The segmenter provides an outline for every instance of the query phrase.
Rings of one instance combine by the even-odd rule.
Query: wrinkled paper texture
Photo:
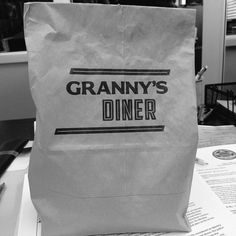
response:
[[[195,11],[189,10],[133,6],[80,4],[31,3],[25,5],[25,34],[29,60],[29,75],[31,92],[37,109],[37,126],[29,170],[29,177],[32,200],[42,220],[42,235],[68,235],[66,236],[135,232],[186,231],[190,230],[185,215],[187,209],[197,142],[196,100],[194,78],[194,35]]]

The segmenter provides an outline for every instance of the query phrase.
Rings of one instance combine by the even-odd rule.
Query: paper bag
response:
[[[30,87],[37,110],[36,131],[29,169],[29,177],[32,200],[42,220],[42,236],[66,236],[139,232],[182,231],[190,231],[185,215],[187,209],[197,143],[196,103],[194,75],[194,30],[195,11],[185,10],[135,6],[76,4],[33,3],[25,5],[25,32],[28,54]]]

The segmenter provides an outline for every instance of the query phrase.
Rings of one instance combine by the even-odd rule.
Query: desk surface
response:
[[[199,136],[198,148],[204,147],[221,145],[228,144],[232,144],[236,143],[236,127],[232,125],[228,125],[230,126],[198,126]]]
[[[21,198],[23,182],[24,175],[28,170],[19,170],[17,171],[7,171],[3,176],[0,182],[5,182],[7,187],[5,192],[0,200],[0,223],[1,235],[8,236],[15,236],[15,231],[17,223]],[[199,148],[203,147],[220,145],[227,144],[231,144],[236,143],[236,126],[199,126]],[[0,133],[2,130],[0,126]]]

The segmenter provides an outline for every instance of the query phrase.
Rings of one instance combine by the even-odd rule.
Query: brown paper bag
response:
[[[195,12],[191,10],[112,5],[71,4],[33,3],[25,5],[25,32],[29,61],[29,75],[32,94],[37,110],[37,126],[29,169],[29,177],[32,200],[42,220],[42,235],[72,236],[79,235],[104,234],[136,232],[183,231],[190,231],[185,215],[187,209],[192,177],[197,141],[196,105],[194,75],[194,28]]]

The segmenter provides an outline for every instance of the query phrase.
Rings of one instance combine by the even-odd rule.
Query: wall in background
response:
[[[15,55],[11,55],[17,62],[8,57],[9,60],[6,60],[6,57],[4,58],[5,62],[0,64],[0,110],[1,108],[0,115],[0,120],[24,119],[29,118],[35,118],[35,108],[30,92],[28,78],[28,64],[26,60],[25,61],[26,56],[26,52],[21,52],[22,55],[11,53]],[[0,63],[1,61],[1,56],[5,56],[0,54]]]

